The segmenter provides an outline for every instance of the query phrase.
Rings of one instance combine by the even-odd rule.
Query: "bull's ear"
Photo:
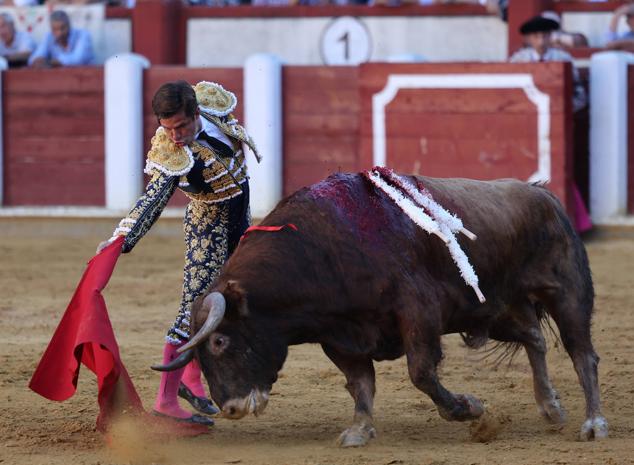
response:
[[[227,283],[225,288],[222,292],[226,300],[228,313],[231,313],[242,318],[247,317],[249,313],[248,308],[247,295],[245,290],[241,286],[239,282],[235,280],[229,280]]]

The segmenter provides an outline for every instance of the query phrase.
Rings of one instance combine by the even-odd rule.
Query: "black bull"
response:
[[[485,409],[474,396],[449,392],[438,379],[437,366],[442,357],[441,335],[460,332],[469,346],[479,347],[489,338],[525,347],[533,374],[537,408],[548,422],[564,422],[565,414],[547,373],[545,340],[541,328],[543,318],[553,318],[565,348],[571,358],[585,395],[587,417],[581,428],[581,439],[607,437],[607,423],[600,410],[597,370],[598,358],[593,348],[590,331],[594,294],[586,252],[557,199],[543,187],[512,180],[482,181],[417,177],[438,203],[462,219],[464,226],[479,236],[476,241],[459,240],[479,278],[480,288],[487,300],[481,305],[472,289],[465,284],[444,243],[415,225],[393,202],[360,174],[338,174],[285,198],[260,224],[274,226],[295,223],[297,231],[287,228],[277,232],[252,231],[242,241],[208,292],[196,301],[192,313],[192,338],[177,361],[161,369],[172,369],[197,356],[214,400],[221,406],[224,417],[237,418],[262,411],[291,344],[318,343],[347,379],[346,387],[355,401],[354,422],[339,438],[343,445],[364,445],[375,433],[372,416],[375,381],[373,360],[392,360],[406,354],[410,378],[415,386],[431,398],[444,419],[461,421],[478,418]]]

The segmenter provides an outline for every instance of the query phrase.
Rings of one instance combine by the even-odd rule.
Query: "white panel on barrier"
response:
[[[264,19],[259,17],[221,18],[192,18],[187,21],[187,65],[191,67],[227,67],[240,66],[253,53],[273,53],[288,65],[324,65],[320,50],[320,40],[332,21],[332,17],[272,17]],[[507,59],[508,42],[507,25],[496,16],[415,16],[402,16],[358,17],[367,27],[372,52],[371,61],[385,61],[389,56],[406,53],[420,55],[433,62],[468,61],[503,61]],[[227,37],[233,37],[236,31],[240,31],[240,40],[226,40]],[[345,39],[339,44],[345,45]]]
[[[511,89],[518,88],[523,90],[526,96],[537,108],[537,135],[538,157],[536,171],[528,178],[528,182],[545,181],[551,180],[551,150],[550,97],[536,88],[532,74],[496,73],[490,74],[393,74],[389,75],[386,86],[372,97],[373,151],[373,165],[386,166],[387,162],[386,145],[387,141],[386,130],[386,107],[396,96],[400,89],[499,89]]]
[[[590,209],[593,222],[597,224],[609,222],[610,218],[626,214],[627,205],[627,122],[628,118],[627,111],[628,94],[627,69],[628,65],[634,62],[634,54],[622,52],[601,52],[593,55],[591,60],[590,77]]]
[[[282,113],[281,62],[276,56],[268,54],[258,54],[250,57],[246,60],[244,68],[244,95],[245,125],[248,132],[254,140],[259,152],[263,158],[259,165],[252,155],[247,155],[250,176],[251,212],[254,217],[262,218],[275,206],[282,196]]]
[[[132,54],[124,54],[106,60],[104,75],[105,101],[105,173],[106,209],[126,210],[132,206],[142,191],[143,174],[142,170],[143,130],[142,98],[143,92],[143,69],[149,67],[149,61],[140,55]]]

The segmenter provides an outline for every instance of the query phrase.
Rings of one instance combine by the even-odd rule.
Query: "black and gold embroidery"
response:
[[[211,144],[216,149],[194,142],[185,147],[178,146],[171,141],[163,127],[158,128],[152,140],[152,145],[147,155],[145,173],[151,177],[144,192],[126,218],[122,219],[114,234],[126,236],[123,247],[123,252],[129,252],[148,231],[160,215],[177,188],[181,189],[191,200],[186,209],[184,220],[184,228],[186,249],[182,298],[177,318],[166,337],[169,342],[180,343],[189,339],[191,304],[213,281],[250,223],[248,178],[244,152],[240,149],[233,153],[243,143],[247,144],[260,160],[254,143],[245,130],[230,113],[234,110],[237,101],[234,95],[215,83],[203,82],[194,87],[201,106],[201,115],[229,137],[233,146],[225,148]]]
[[[130,252],[143,235],[144,236],[159,217],[177,187],[177,178],[160,173],[156,173],[147,184],[145,192],[139,199],[128,215],[120,224],[120,230],[123,223],[129,225],[128,230],[119,231],[115,230],[115,235],[120,234],[126,236],[123,246],[123,253]]]

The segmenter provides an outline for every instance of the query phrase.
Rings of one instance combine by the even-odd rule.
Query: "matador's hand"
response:
[[[114,236],[109,239],[105,241],[102,241],[98,246],[96,250],[96,254],[98,254],[105,248],[113,242],[118,238],[118,236]]]

